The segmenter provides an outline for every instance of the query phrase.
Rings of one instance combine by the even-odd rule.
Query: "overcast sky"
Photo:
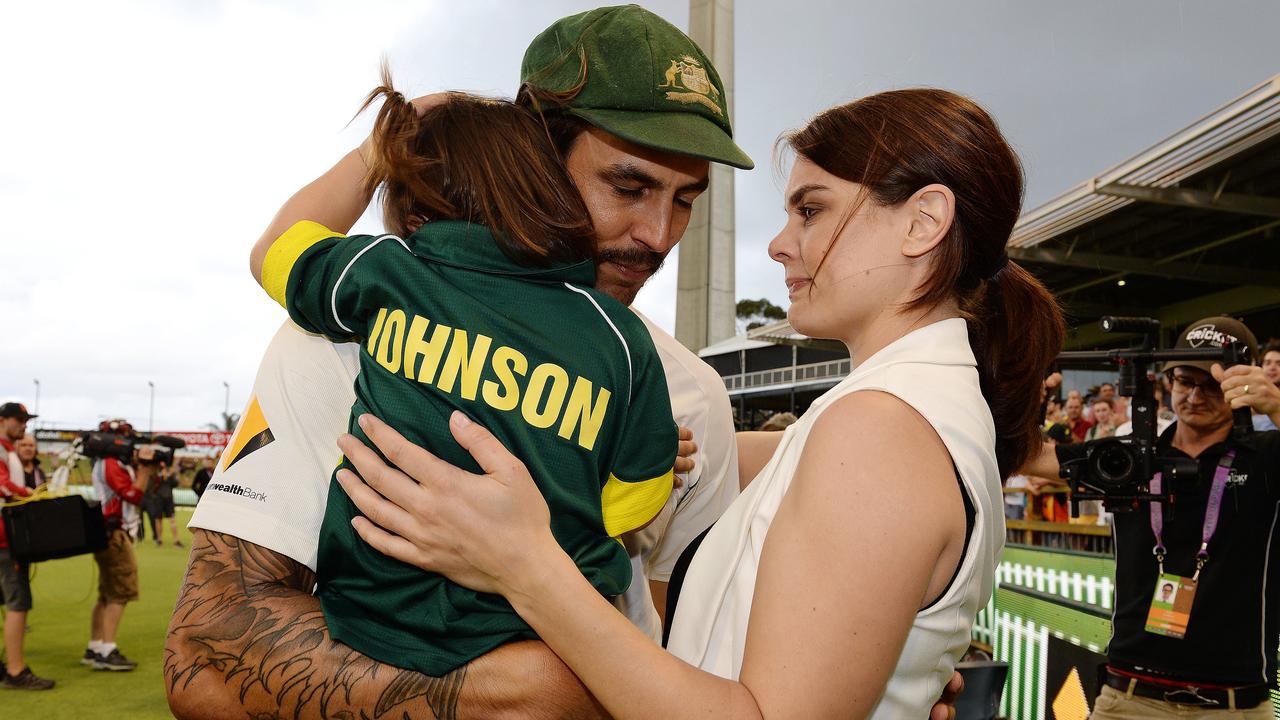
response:
[[[117,414],[147,427],[150,380],[155,383],[155,430],[194,430],[220,417],[227,381],[233,413],[245,403],[261,352],[285,315],[254,283],[247,270],[247,252],[282,201],[362,139],[370,119],[348,120],[376,81],[379,58],[389,57],[397,85],[409,96],[443,88],[509,96],[516,89],[520,57],[530,38],[555,19],[593,6],[570,1],[226,2],[50,2],[6,3],[0,14],[5,39],[0,44],[0,212],[8,224],[0,242],[0,398],[32,403],[39,378],[41,425],[83,426]],[[778,180],[769,157],[775,138],[823,108],[885,89],[922,85],[945,87],[973,96],[995,116],[1027,164],[1029,209],[1183,127],[1280,71],[1280,3],[1270,1],[1056,0],[858,2],[847,0],[738,0],[736,8],[735,124],[740,144],[757,160],[759,170],[737,173],[738,295],[786,301],[781,275],[764,249],[783,221]],[[675,259],[636,301],[640,308],[669,329],[674,319]],[[680,27],[687,27],[687,2],[662,0],[644,4]],[[379,223],[367,216],[356,229],[376,233]]]

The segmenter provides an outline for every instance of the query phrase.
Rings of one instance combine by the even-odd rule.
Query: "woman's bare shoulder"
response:
[[[804,462],[809,465],[842,466],[847,471],[839,474],[849,482],[871,481],[890,493],[895,486],[914,493],[944,485],[955,485],[953,464],[949,453],[937,431],[919,412],[904,400],[890,393],[877,390],[863,390],[850,393],[836,400],[815,419],[806,444]],[[903,483],[885,483],[880,481],[897,477],[911,480]]]

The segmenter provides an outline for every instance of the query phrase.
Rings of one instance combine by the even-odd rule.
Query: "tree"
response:
[[[738,329],[740,333],[748,331],[766,325],[771,322],[785,319],[787,315],[786,311],[775,305],[767,299],[763,298],[755,300],[745,299],[739,300],[736,305],[736,314],[738,321]]]
[[[230,432],[235,429],[240,419],[241,415],[237,413],[231,413],[227,414],[222,414],[222,421],[218,423],[207,423],[205,426],[207,430],[216,432],[221,431]]]

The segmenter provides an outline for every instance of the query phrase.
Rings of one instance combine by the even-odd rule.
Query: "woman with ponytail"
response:
[[[828,110],[783,140],[796,156],[784,199],[788,221],[768,250],[784,268],[793,327],[809,336],[841,340],[851,353],[853,371],[773,442],[773,453],[731,508],[681,560],[687,564],[666,651],[649,642],[591,590],[553,540],[533,482],[481,424],[455,414],[450,429],[488,473],[479,477],[439,462],[375,421],[368,428],[374,444],[405,459],[411,477],[385,469],[370,449],[346,440],[342,445],[357,467],[368,471],[372,488],[348,488],[358,505],[395,521],[399,537],[362,521],[357,531],[380,551],[480,590],[504,595],[615,718],[926,718],[968,643],[974,617],[989,601],[1004,536],[1001,480],[1039,448],[1041,383],[1064,338],[1062,313],[1045,288],[1004,254],[1023,197],[1021,165],[989,115],[969,99],[941,90],[917,89],[882,93]]]
[[[616,300],[595,290],[594,240],[590,216],[540,118],[513,103],[449,93],[409,101],[393,90],[384,69],[383,84],[364,103],[383,102],[370,138],[285,203],[250,255],[253,275],[300,327],[336,342],[360,342],[360,368],[349,425],[351,435],[364,438],[360,415],[374,413],[406,437],[457,465],[480,469],[448,434],[449,415],[458,410],[490,427],[503,444],[525,460],[537,481],[557,544],[598,596],[618,596],[631,582],[631,561],[618,537],[648,523],[667,502],[678,441],[660,362],[643,322]],[[506,642],[537,637],[502,598],[464,588],[383,555],[362,542],[351,526],[359,514],[336,480],[358,481],[344,457],[331,483],[315,563],[318,594],[331,637],[382,663],[441,677]],[[227,458],[230,464],[255,461],[251,454],[271,444],[273,431],[294,433],[290,443],[331,443],[331,438],[298,438],[296,428],[259,419],[250,447]],[[386,235],[345,236],[380,187]],[[277,398],[304,413],[308,403],[323,401],[325,389],[317,389],[317,398]],[[315,547],[315,538],[298,538],[298,547]]]

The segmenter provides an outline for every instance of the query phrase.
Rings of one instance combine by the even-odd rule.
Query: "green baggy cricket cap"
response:
[[[555,93],[564,93],[581,84],[580,91],[558,108],[625,140],[650,148],[705,159],[743,169],[752,169],[755,163],[734,143],[725,94],[719,75],[705,54],[685,33],[656,15],[636,5],[600,8],[559,20],[535,38],[525,53],[521,70],[521,82]]]

